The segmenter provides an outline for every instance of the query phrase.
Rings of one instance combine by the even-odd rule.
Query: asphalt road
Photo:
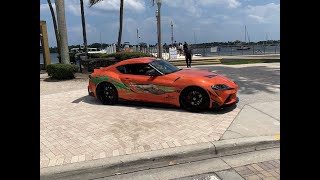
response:
[[[253,64],[233,65],[224,65],[202,66],[194,66],[194,68],[203,69],[211,71],[218,74],[222,75],[231,79],[237,83],[239,87],[238,96],[240,100],[237,106],[241,108],[246,104],[252,103],[263,102],[268,102],[280,100],[280,63],[261,63],[257,64]]]

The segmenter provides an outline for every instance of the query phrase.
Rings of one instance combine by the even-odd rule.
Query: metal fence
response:
[[[158,52],[158,48],[156,47],[139,47],[133,46],[133,49],[132,47],[131,51],[136,52],[142,52],[147,54],[151,54],[156,57],[157,57]],[[164,60],[168,60],[169,58],[169,49],[163,48],[162,49],[162,56]]]
[[[280,54],[280,44],[276,44],[278,45],[254,45],[246,46],[247,48],[246,49],[242,49],[238,46],[214,46],[196,47],[192,45],[191,44],[192,52],[193,54],[197,54],[203,56],[203,57],[218,56],[227,56],[248,55],[259,55],[276,54]],[[158,48],[156,47],[134,47],[130,49],[132,50],[130,51],[137,52],[142,52],[156,56],[158,52]],[[167,60],[170,58],[169,55],[169,47],[165,48],[164,46],[163,48],[163,59]]]
[[[197,47],[192,48],[193,50],[192,49],[193,54],[200,54],[205,57],[212,56],[225,56],[244,55],[257,55],[276,54],[280,54],[280,45],[252,45],[248,46],[244,46],[247,48],[242,48],[238,46],[223,46],[207,47],[195,48]]]

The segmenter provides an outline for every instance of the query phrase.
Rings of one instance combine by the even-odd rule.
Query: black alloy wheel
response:
[[[208,109],[209,105],[209,97],[207,93],[202,89],[197,87],[192,87],[182,92],[181,96],[180,101],[181,106],[188,111],[195,112],[200,112],[205,110]]]

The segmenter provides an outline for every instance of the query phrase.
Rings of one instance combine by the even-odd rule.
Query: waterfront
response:
[[[220,56],[247,55],[255,55],[274,54],[280,54],[280,45],[272,46],[255,45],[253,46],[248,46],[251,48],[247,50],[237,50],[237,47],[219,46],[219,51],[215,52],[211,52],[211,47],[199,48],[197,48],[193,49],[193,54],[200,54],[205,57],[216,56]]]
[[[50,56],[51,64],[57,64],[59,62],[57,57],[58,55],[58,53],[50,53]],[[40,53],[40,64],[42,64],[44,62],[43,57],[43,53]]]
[[[220,51],[215,52],[211,52],[211,47],[193,49],[193,54],[200,54],[204,57],[217,56],[228,56],[251,55],[255,55],[274,54],[280,54],[280,45],[274,46],[268,46],[257,45],[253,46],[250,46],[250,49],[246,50],[237,50],[236,47],[225,47],[221,46],[219,47]],[[50,54],[51,64],[55,64],[58,63],[58,53],[52,53]],[[40,63],[43,63],[43,55],[44,54],[40,53]],[[144,49],[143,51],[147,53],[153,51],[149,48],[150,49]],[[153,49],[153,50],[157,51],[154,49]]]

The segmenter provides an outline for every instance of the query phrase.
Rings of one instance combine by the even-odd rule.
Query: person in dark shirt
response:
[[[185,42],[183,46],[183,49],[186,61],[187,67],[187,68],[191,68],[192,56],[192,51],[190,46]]]

